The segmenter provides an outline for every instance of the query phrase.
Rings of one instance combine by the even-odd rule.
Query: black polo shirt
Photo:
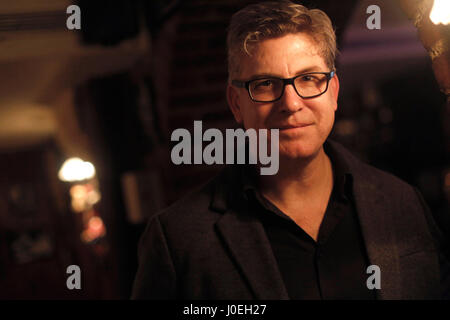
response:
[[[372,274],[367,274],[366,270],[369,264],[354,204],[352,190],[352,177],[344,162],[329,150],[324,145],[324,149],[331,160],[333,168],[334,184],[327,208],[322,222],[320,226],[317,242],[312,238],[288,216],[260,194],[256,187],[256,177],[253,171],[246,171],[243,175],[243,183],[244,193],[249,203],[250,210],[259,217],[263,224],[270,243],[290,299],[359,299],[366,300],[375,299],[375,291],[367,289],[366,280]]]

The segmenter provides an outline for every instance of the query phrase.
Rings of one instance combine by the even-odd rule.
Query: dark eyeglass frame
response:
[[[327,91],[331,78],[335,75],[335,70],[328,72],[310,72],[298,75],[294,77],[290,78],[265,77],[262,77],[246,81],[232,80],[231,83],[233,85],[240,88],[246,88],[247,91],[252,101],[257,102],[264,102],[266,103],[278,101],[283,96],[286,84],[291,84],[298,95],[299,96],[304,99],[308,99],[317,97],[323,94]],[[268,101],[263,101],[254,99],[250,91],[250,83],[254,81],[262,80],[263,79],[278,79],[283,81],[283,85],[282,90],[280,96],[276,99]],[[308,75],[313,75],[316,74],[321,74],[326,75],[327,81],[325,90],[321,93],[311,96],[303,96],[298,92],[294,82],[297,78]]]

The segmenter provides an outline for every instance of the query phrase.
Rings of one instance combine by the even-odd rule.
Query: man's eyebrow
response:
[[[310,72],[325,72],[318,66],[310,66],[312,67],[308,67],[304,69],[302,69],[295,74],[298,75]]]
[[[294,74],[296,75],[294,76],[300,75],[305,73],[314,72],[325,72],[318,66],[312,66],[302,69]],[[267,73],[258,73],[250,78],[249,80],[252,80],[264,78],[284,78],[280,76],[275,74]]]

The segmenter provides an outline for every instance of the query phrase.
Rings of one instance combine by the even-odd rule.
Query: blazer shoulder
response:
[[[367,163],[360,159],[354,154],[341,145],[335,142],[332,142],[332,147],[346,163],[350,168],[352,175],[359,180],[377,187],[377,188],[385,193],[396,194],[399,192],[415,193],[415,188],[407,182],[393,174]]]
[[[362,163],[362,170],[366,172],[366,176],[377,184],[383,187],[383,190],[390,191],[395,190],[413,192],[414,187],[410,184],[404,180],[398,177],[391,173],[368,164]]]
[[[198,187],[190,191],[185,195],[170,205],[151,216],[149,220],[158,219],[163,226],[174,223],[177,224],[182,224],[186,225],[194,223],[198,224],[204,222],[206,222],[211,219],[215,221],[217,217],[213,209],[211,210],[210,206],[217,184],[219,184],[221,179],[221,172]]]

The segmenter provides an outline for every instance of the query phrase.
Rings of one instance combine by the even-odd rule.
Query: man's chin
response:
[[[290,145],[286,146],[284,145],[280,145],[279,153],[279,157],[282,159],[291,160],[305,160],[313,158],[317,155],[320,149],[320,146],[318,147],[311,145],[305,144],[301,144],[303,145]]]

